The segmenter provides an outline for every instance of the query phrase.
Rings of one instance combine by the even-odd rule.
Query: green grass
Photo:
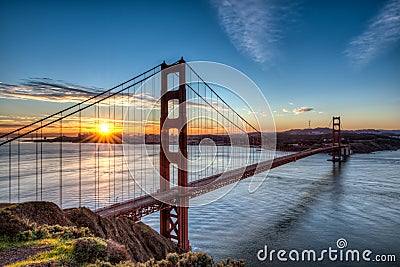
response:
[[[53,261],[61,263],[63,265],[67,265],[72,262],[72,248],[73,248],[71,240],[66,240],[59,238],[49,238],[47,239],[32,241],[36,245],[42,244],[43,245],[48,245],[53,248],[48,251],[42,252],[28,258],[28,259],[6,266],[9,267],[16,267],[25,266],[30,264],[50,262]]]
[[[1,241],[0,239],[0,251],[13,248],[17,248],[27,246],[29,246],[35,243],[36,242],[31,240],[29,241],[10,241],[2,239]]]
[[[88,266],[91,262],[92,266],[100,266],[104,267],[111,266],[119,267],[180,266],[207,266],[220,267],[225,266],[240,267],[244,266],[243,262],[228,259],[219,263],[214,263],[212,257],[203,252],[189,252],[181,254],[173,253],[167,255],[166,259],[159,261],[152,259],[144,263],[136,263],[128,261],[130,257],[125,247],[113,241],[94,237],[88,228],[83,227],[52,225],[39,225],[14,215],[11,211],[19,206],[17,205],[12,205],[5,208],[0,208],[0,225],[3,225],[0,240],[0,251],[11,249],[10,254],[13,248],[21,248],[35,246],[31,252],[36,254],[16,263],[8,265],[8,267],[15,267],[45,263],[54,263],[63,266]],[[151,228],[141,222],[137,224],[142,234],[151,231]]]

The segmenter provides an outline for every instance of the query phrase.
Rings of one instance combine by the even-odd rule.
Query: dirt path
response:
[[[29,257],[37,254],[51,249],[51,246],[45,245],[33,245],[31,246],[7,249],[0,251],[0,266],[3,266],[15,263],[20,261],[25,260]]]

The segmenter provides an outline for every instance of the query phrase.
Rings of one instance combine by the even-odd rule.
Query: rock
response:
[[[20,233],[25,231],[30,232],[34,227],[34,225],[57,225],[66,226],[87,227],[94,236],[102,239],[110,245],[111,251],[116,258],[120,257],[123,258],[128,254],[130,259],[135,262],[144,262],[152,258],[159,260],[164,259],[168,253],[178,252],[179,253],[185,252],[174,243],[160,235],[153,229],[141,222],[135,222],[127,217],[113,218],[103,218],[87,208],[76,208],[63,211],[55,204],[51,202],[39,201],[41,202],[28,202],[17,204],[12,204],[0,209],[0,238],[14,239]]]

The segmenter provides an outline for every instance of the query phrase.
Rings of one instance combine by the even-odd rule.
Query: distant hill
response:
[[[331,128],[327,128],[317,127],[319,128],[307,129],[293,129],[285,131],[282,133],[297,135],[314,135],[329,134],[333,131],[332,130]],[[342,130],[343,133],[365,134],[374,134],[393,135],[399,135],[400,137],[400,130],[393,130],[373,129],[361,129],[359,130]]]
[[[315,135],[328,134],[332,132],[332,129],[328,128],[324,128],[318,127],[319,128],[309,129],[293,129],[283,132],[288,134],[292,134],[299,135],[297,134],[306,135]]]

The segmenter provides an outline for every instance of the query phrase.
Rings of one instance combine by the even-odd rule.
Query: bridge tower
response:
[[[161,140],[160,145],[160,191],[167,191],[170,187],[170,182],[171,164],[175,164],[178,168],[178,192],[177,202],[175,206],[170,205],[166,208],[160,211],[160,234],[165,237],[174,241],[182,248],[186,250],[190,249],[188,234],[188,205],[189,201],[188,196],[184,196],[188,184],[187,161],[188,152],[187,149],[187,128],[186,103],[186,89],[185,62],[182,57],[178,64],[168,65],[164,62],[161,66],[161,107],[160,130],[160,136]],[[169,132],[172,128],[179,132],[178,151],[170,151]],[[170,118],[168,115],[170,100],[176,100],[179,104],[178,117]],[[168,78],[174,75],[179,76],[179,87],[175,90],[169,90],[168,85]]]
[[[340,116],[336,117],[333,117],[333,119],[332,124],[333,122],[332,131],[332,145],[341,147],[341,129]],[[332,161],[335,162],[340,162],[342,161],[341,148],[333,150],[332,155]]]

